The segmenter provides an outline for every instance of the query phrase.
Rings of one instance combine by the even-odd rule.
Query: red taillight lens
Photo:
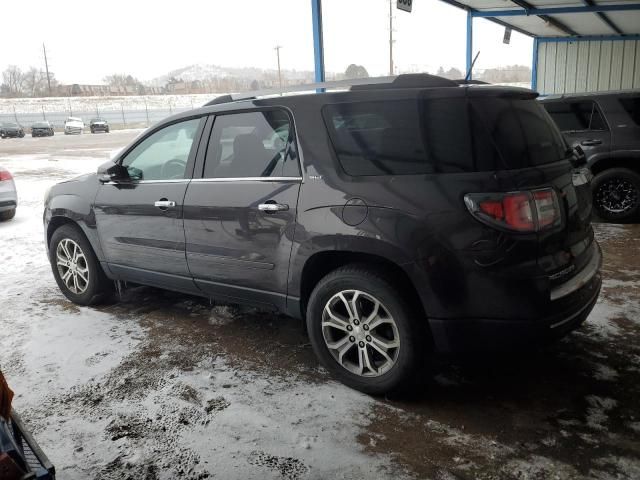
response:
[[[13,178],[10,172],[6,170],[2,169],[0,171],[0,181],[10,180]]]
[[[561,214],[556,192],[551,188],[542,190],[501,193],[481,194],[467,194],[464,198],[468,209],[475,217],[487,224],[518,232],[534,232],[558,225],[561,221]]]

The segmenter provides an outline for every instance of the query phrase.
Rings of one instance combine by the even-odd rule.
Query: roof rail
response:
[[[418,74],[403,74],[395,76],[374,77],[342,80],[289,86],[283,89],[271,89],[222,95],[208,102],[203,106],[209,106],[237,101],[255,99],[259,97],[280,95],[289,93],[339,89],[362,90],[388,89],[411,88],[457,87],[460,83],[437,76],[424,73]]]

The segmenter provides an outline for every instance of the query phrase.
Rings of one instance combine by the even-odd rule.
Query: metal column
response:
[[[539,45],[539,41],[538,37],[534,37],[533,44],[533,53],[531,73],[531,89],[535,91],[537,90],[537,79],[538,61]]]
[[[467,28],[466,51],[466,72],[470,72],[471,68],[473,59],[473,16],[471,11],[467,11]],[[471,80],[473,75],[470,73],[468,79]]]
[[[324,82],[325,80],[324,53],[322,19],[322,0],[311,0],[313,28],[314,52],[314,58],[315,80],[316,83]]]

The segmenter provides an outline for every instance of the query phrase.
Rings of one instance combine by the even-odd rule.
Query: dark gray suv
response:
[[[230,302],[252,304],[304,319],[314,350],[325,366],[345,383],[368,393],[382,393],[408,384],[429,353],[522,347],[536,340],[561,336],[582,324],[595,304],[601,285],[601,254],[591,227],[591,175],[582,158],[567,147],[559,131],[530,90],[505,87],[462,85],[433,76],[399,76],[391,83],[362,85],[345,91],[216,101],[202,108],[172,116],[149,129],[97,172],[54,186],[45,198],[44,233],[54,276],[64,295],[83,306],[98,301],[112,286],[114,281],[150,285]]]
[[[640,215],[640,91],[593,93],[547,97],[541,101],[564,135],[570,145],[582,147],[595,178],[593,184],[593,201],[598,216],[607,221],[625,221],[637,219]]]

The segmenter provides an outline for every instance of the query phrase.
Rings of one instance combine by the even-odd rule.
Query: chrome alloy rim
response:
[[[334,359],[344,368],[357,375],[367,377],[376,377],[388,372],[396,363],[400,349],[400,340],[397,325],[386,307],[377,299],[371,295],[358,290],[344,290],[334,295],[325,305],[322,316],[322,332],[325,343]]]
[[[623,213],[632,209],[638,201],[638,191],[632,183],[622,178],[612,178],[601,185],[597,190],[595,196],[595,200],[598,206],[603,210],[607,212],[616,214]]]
[[[80,246],[74,241],[68,238],[59,241],[56,251],[56,261],[58,272],[63,282],[69,291],[75,294],[82,294],[87,290],[89,283],[89,271],[86,258]]]

